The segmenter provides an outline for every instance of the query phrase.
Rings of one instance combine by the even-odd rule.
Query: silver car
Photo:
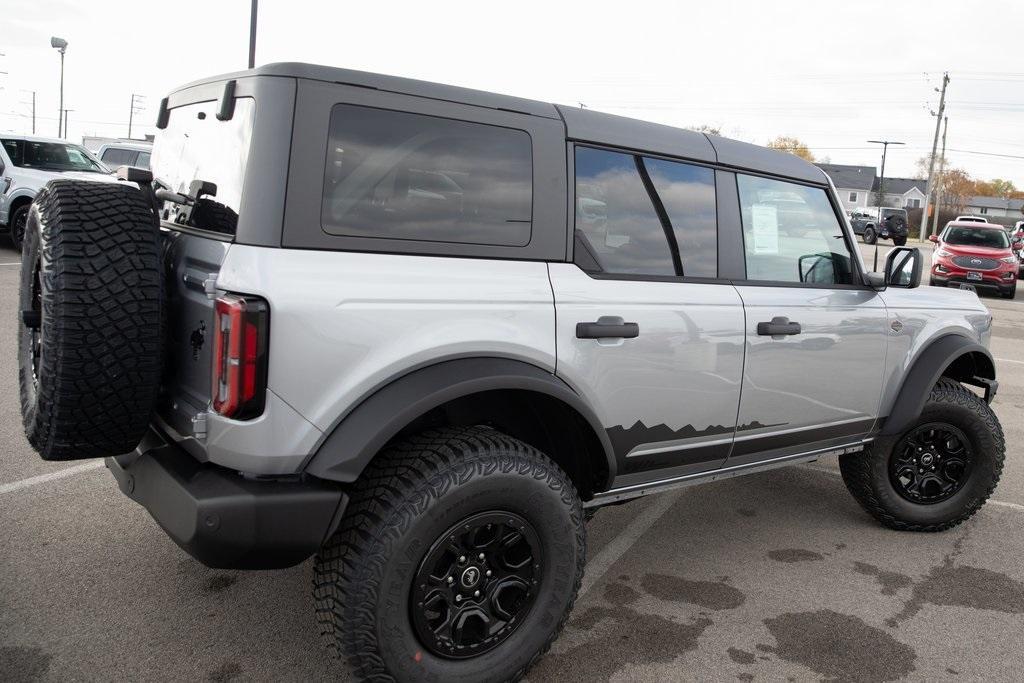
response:
[[[585,569],[587,518],[602,507],[659,491],[836,456],[849,490],[867,513],[891,529],[940,532],[964,521],[981,507],[997,485],[1005,453],[1004,435],[989,404],[998,389],[989,343],[993,317],[973,292],[920,287],[922,258],[917,249],[893,248],[882,272],[867,272],[832,185],[821,170],[795,156],[724,138],[568,107],[419,81],[302,64],[276,64],[184,85],[161,103],[151,173],[129,168],[124,186],[54,181],[41,192],[29,217],[23,258],[19,332],[23,416],[29,441],[46,460],[102,457],[124,493],[142,505],[179,546],[209,566],[259,569],[292,566],[315,554],[313,597],[325,642],[359,680],[516,681],[548,650],[573,605]]]

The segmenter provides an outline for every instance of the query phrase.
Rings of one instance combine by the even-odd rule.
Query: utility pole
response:
[[[948,125],[948,115],[943,119],[942,146],[942,152],[940,158],[940,165],[938,177],[935,190],[936,195],[936,199],[934,207],[934,215],[930,234],[937,234],[937,229],[938,217],[941,206],[941,193],[944,188],[942,186],[944,179],[946,140]]]
[[[251,6],[250,25],[249,51],[248,62],[248,69],[254,68],[255,64],[256,37],[257,23],[258,0],[252,0]]]
[[[69,112],[75,111],[70,109],[63,109],[63,135],[66,140],[68,133],[68,126]]]
[[[935,89],[940,92],[940,102],[938,112],[932,114],[937,117],[929,168],[925,203],[919,228],[919,241],[923,242],[926,239],[925,234],[925,230],[927,223],[933,184],[933,175],[940,128],[944,116],[945,98],[947,87],[950,80],[948,72],[944,72],[941,90]]]
[[[36,91],[32,91],[32,134],[35,135],[36,131]]]
[[[128,126],[128,139],[132,139],[133,117],[137,110],[140,111],[143,108],[141,100],[144,100],[144,96],[139,95],[132,93],[129,119]],[[140,101],[138,109],[137,109],[136,102],[137,98]]]

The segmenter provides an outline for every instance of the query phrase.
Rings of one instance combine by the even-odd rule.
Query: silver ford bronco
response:
[[[867,272],[830,181],[819,169],[791,155],[719,137],[583,110],[437,84],[303,64],[276,64],[185,85],[162,101],[151,171],[122,166],[120,185],[54,180],[36,198],[27,221],[20,290],[20,385],[26,434],[45,460],[103,457],[122,491],[143,506],[180,547],[210,567],[263,569],[293,566],[315,555],[314,600],[325,641],[359,679],[515,681],[548,649],[570,613],[585,568],[586,519],[597,507],[668,489],[837,455],[847,487],[865,510],[891,529],[943,531],[974,515],[996,487],[1004,460],[1004,436],[989,404],[998,389],[988,344],[992,317],[973,292],[919,287],[923,259],[917,249],[894,248],[881,273]]]

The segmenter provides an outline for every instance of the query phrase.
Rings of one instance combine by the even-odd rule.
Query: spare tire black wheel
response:
[[[162,369],[162,316],[163,286],[159,230],[150,207],[140,189],[124,184],[57,180],[49,182],[38,194],[29,213],[22,256],[19,323],[19,378],[23,423],[29,443],[46,460],[68,460],[112,456],[132,451],[145,433],[156,404]]]
[[[873,245],[877,240],[877,235],[874,228],[869,226],[864,229],[863,238],[864,242],[869,245]]]

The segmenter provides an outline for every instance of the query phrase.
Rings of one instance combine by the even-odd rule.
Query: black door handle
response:
[[[623,317],[613,316],[602,316],[595,322],[578,322],[576,328],[576,337],[582,339],[619,338],[636,338],[639,334],[639,327],[637,323],[624,321]]]
[[[757,334],[763,336],[773,336],[796,335],[801,333],[801,327],[799,323],[789,321],[788,317],[776,316],[769,322],[761,322],[757,324]]]

